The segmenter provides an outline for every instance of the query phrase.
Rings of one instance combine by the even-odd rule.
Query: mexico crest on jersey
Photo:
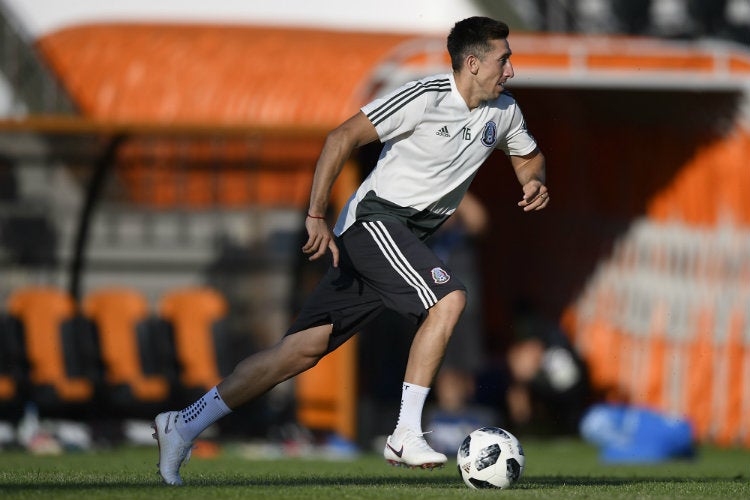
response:
[[[492,121],[488,121],[485,125],[481,137],[481,141],[484,146],[488,147],[492,147],[495,143],[497,139],[497,125]]]
[[[442,284],[447,283],[450,279],[450,275],[443,269],[439,267],[431,269],[431,274],[433,279],[436,284]]]

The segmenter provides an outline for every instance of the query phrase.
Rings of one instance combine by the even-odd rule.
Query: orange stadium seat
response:
[[[184,400],[190,402],[216,385],[233,367],[233,360],[229,352],[228,334],[224,322],[227,312],[227,303],[223,296],[214,289],[206,287],[188,287],[166,292],[161,299],[159,306],[159,315],[168,322],[173,332],[175,347],[175,353],[179,369],[178,382],[184,396]]]
[[[171,393],[170,368],[170,358],[164,359],[150,370],[143,358],[155,354],[142,352],[153,347],[152,343],[146,342],[151,335],[168,335],[166,330],[154,329],[155,323],[149,321],[150,317],[147,301],[138,291],[125,288],[106,288],[89,293],[85,298],[83,308],[85,315],[94,322],[98,336],[103,367],[103,397],[113,410],[120,414],[124,411],[130,414],[137,413],[150,414],[169,405]]]
[[[9,313],[20,321],[26,345],[29,367],[30,398],[39,405],[40,412],[64,414],[81,410],[94,401],[98,374],[97,367],[98,352],[92,326],[77,315],[73,299],[65,292],[53,287],[29,287],[15,290],[9,296],[7,307]]]
[[[301,424],[311,429],[329,431],[334,431],[341,436],[351,440],[356,439],[356,410],[357,402],[356,373],[357,339],[353,338],[323,359],[313,368],[299,375],[296,380],[297,416]]]

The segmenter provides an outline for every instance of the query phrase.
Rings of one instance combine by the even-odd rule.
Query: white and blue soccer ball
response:
[[[503,489],[509,487],[518,481],[522,474],[525,466],[525,456],[519,440],[509,432],[497,427],[483,427],[472,432],[465,438],[457,453],[457,467],[460,475],[467,486],[474,489],[497,488]]]

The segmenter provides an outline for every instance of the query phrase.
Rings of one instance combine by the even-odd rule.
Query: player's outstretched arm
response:
[[[525,211],[540,210],[546,207],[549,202],[549,193],[545,184],[546,174],[546,163],[545,158],[539,149],[535,149],[532,153],[522,156],[511,156],[510,160],[523,191],[523,199],[517,204]]]
[[[328,134],[322,151],[317,162],[311,192],[309,209],[305,224],[308,234],[308,239],[302,249],[304,253],[310,255],[309,260],[316,260],[325,254],[327,250],[331,250],[334,268],[338,266],[338,251],[332,232],[323,216],[325,215],[333,184],[354,149],[378,139],[377,131],[367,117],[360,111]]]

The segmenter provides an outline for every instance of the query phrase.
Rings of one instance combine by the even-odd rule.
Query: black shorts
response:
[[[388,221],[358,221],[336,240],[340,253],[338,268],[330,267],[315,289],[305,302],[297,318],[285,335],[287,335],[325,324],[333,324],[333,332],[329,341],[328,352],[332,351],[345,342],[385,308],[394,310],[409,318],[416,324],[421,323],[427,315],[428,310],[451,291],[465,290],[464,285],[453,275],[451,270],[420,240],[401,223]]]

